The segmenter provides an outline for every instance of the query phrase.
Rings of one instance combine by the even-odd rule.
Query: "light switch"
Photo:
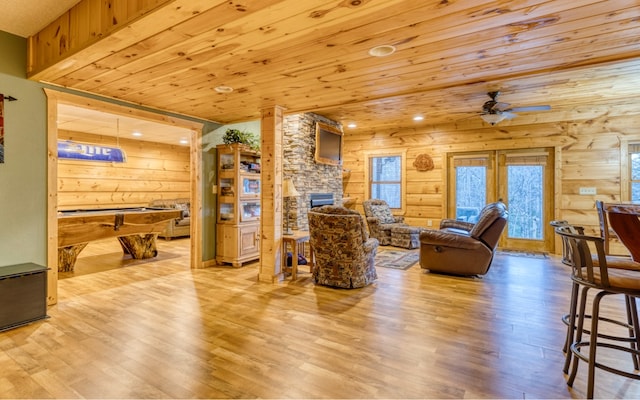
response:
[[[598,194],[595,192],[597,192],[595,187],[580,187],[579,190],[579,194],[582,195],[594,195]]]

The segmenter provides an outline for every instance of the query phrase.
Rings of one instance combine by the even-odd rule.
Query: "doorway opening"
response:
[[[58,266],[58,210],[63,209],[138,207],[147,207],[154,196],[169,196],[173,192],[190,200],[190,239],[188,245],[188,257],[190,268],[202,268],[201,195],[200,183],[202,123],[182,119],[148,111],[46,89],[48,104],[48,146],[49,150],[48,169],[48,236],[47,259],[49,265]],[[127,163],[109,170],[102,168],[98,174],[87,165],[60,164],[57,151],[59,139],[97,144],[109,143],[130,149],[132,154]],[[57,301],[57,289],[58,271],[50,271],[48,285],[48,303],[54,305]],[[158,179],[150,179],[143,172],[146,167],[163,173]],[[180,149],[183,160],[176,159],[171,150]],[[131,135],[135,132],[148,135],[145,141]],[[148,159],[140,155],[146,151],[155,154]],[[161,141],[174,140],[178,144],[170,145]],[[84,113],[82,119],[77,115],[71,116],[73,112]],[[111,124],[104,125],[104,119],[111,119]]]

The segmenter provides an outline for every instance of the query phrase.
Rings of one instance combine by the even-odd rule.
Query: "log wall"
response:
[[[405,219],[409,224],[427,227],[427,220],[432,220],[434,228],[446,214],[446,156],[448,152],[546,147],[556,148],[555,219],[565,219],[572,223],[584,226],[588,233],[599,235],[597,214],[595,210],[595,200],[612,201],[628,200],[621,198],[621,170],[628,167],[620,145],[625,141],[640,141],[640,106],[635,114],[607,115],[589,120],[555,121],[526,125],[501,125],[491,126],[474,122],[455,125],[427,126],[412,129],[377,131],[358,133],[349,132],[345,137],[345,162],[344,167],[351,170],[351,174],[344,182],[344,194],[357,199],[356,208],[362,212],[362,201],[365,192],[363,151],[382,149],[406,148],[407,205]],[[427,152],[433,159],[435,168],[427,172],[417,171],[413,164],[417,155]],[[579,187],[595,187],[598,195],[579,195]],[[626,250],[618,243],[612,243],[612,252],[624,254]]]
[[[95,162],[62,159],[58,159],[58,210],[146,206],[154,199],[190,198],[190,150],[188,146],[180,146],[76,132],[59,130],[58,139],[109,146],[119,146],[124,150],[127,158],[127,163]]]

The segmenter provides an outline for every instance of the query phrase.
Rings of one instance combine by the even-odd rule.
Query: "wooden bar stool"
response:
[[[572,357],[572,353],[569,348],[573,340],[576,328],[577,308],[580,285],[576,282],[572,281],[571,299],[569,313],[562,315],[562,321],[567,327],[567,334],[563,348],[563,351],[566,355],[563,371],[568,374]],[[611,256],[607,255],[607,268],[635,270],[640,271],[640,263],[635,263],[628,257]],[[618,321],[601,317],[602,320],[621,326],[627,327],[630,331],[630,337],[633,336],[632,325],[632,316],[636,314],[635,308],[636,306],[633,298],[626,296],[625,301],[627,318],[626,322]],[[584,235],[584,229],[580,226],[571,225],[565,220],[556,220],[549,223],[556,228],[561,228],[566,231],[576,234]],[[563,246],[562,258],[562,262],[567,265],[572,265],[570,243],[566,237],[561,237]],[[639,369],[640,358],[634,356],[633,360],[635,369]],[[585,297],[589,287],[583,287],[583,294]],[[584,328],[584,333],[589,334],[589,330]],[[587,314],[584,318],[591,318],[591,315]],[[597,255],[593,255],[592,258],[597,258]]]
[[[640,330],[635,298],[640,296],[640,270],[636,268],[609,268],[603,238],[578,234],[572,226],[561,226],[556,228],[556,233],[561,236],[567,245],[568,257],[572,271],[571,276],[572,282],[582,288],[576,311],[572,309],[570,313],[569,330],[573,333],[575,325],[575,340],[567,334],[567,339],[570,343],[569,350],[573,359],[572,368],[567,384],[572,387],[577,374],[579,362],[583,361],[588,364],[587,397],[593,399],[595,367],[631,379],[640,380],[638,372],[638,359],[640,355],[638,334]],[[623,323],[600,316],[600,302],[606,295],[620,294],[625,296],[625,303],[629,323]],[[635,371],[632,372],[598,362],[597,357],[597,348],[606,348],[631,354]],[[630,334],[626,337],[601,334],[599,329],[599,322],[608,322],[624,326]],[[590,330],[585,330],[585,319],[590,317],[586,314],[587,292],[590,288],[597,291],[592,301],[591,324]],[[596,249],[596,253],[592,255],[589,244]],[[580,350],[586,347],[590,350],[586,354]],[[630,343],[629,347],[622,346],[621,342]],[[589,338],[583,341],[583,334],[588,334]],[[574,302],[572,297],[572,308]]]

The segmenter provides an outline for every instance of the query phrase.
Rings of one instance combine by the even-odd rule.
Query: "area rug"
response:
[[[381,267],[388,268],[405,270],[413,266],[419,259],[419,250],[401,250],[397,249],[389,250],[382,250],[379,248],[375,258],[375,267]]]
[[[543,259],[548,258],[548,257],[547,253],[539,252],[532,252],[513,250],[497,250],[496,253],[497,254],[512,256],[522,257],[535,258]]]

